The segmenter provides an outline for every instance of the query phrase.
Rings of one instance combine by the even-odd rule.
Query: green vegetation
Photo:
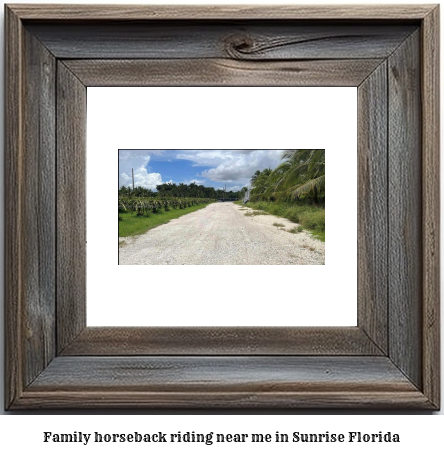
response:
[[[174,209],[183,209],[197,205],[215,201],[213,199],[203,198],[182,198],[170,197],[166,198],[154,197],[119,196],[118,205],[119,214],[123,213],[134,212],[139,216],[144,215],[148,215],[151,213],[156,213],[162,210],[167,211]]]
[[[142,234],[155,227],[167,223],[171,220],[204,208],[212,201],[208,201],[193,206],[189,206],[182,208],[172,208],[168,210],[162,209],[158,209],[156,213],[119,212],[119,237],[124,237]]]
[[[300,225],[305,229],[311,231],[314,236],[325,242],[325,149],[296,149],[285,151],[282,157],[282,163],[273,170],[269,168],[262,171],[256,171],[251,180],[250,202],[246,204],[253,209],[265,211],[278,216],[284,217]]]
[[[316,205],[288,203],[284,202],[274,202],[262,201],[260,202],[250,202],[246,204],[246,206],[256,211],[265,211],[270,214],[286,218],[291,221],[300,224],[304,230],[305,229],[309,231],[317,238],[325,242],[325,209]]]
[[[273,223],[273,226],[279,227],[283,227],[286,225],[279,223]]]
[[[268,201],[303,202],[307,204],[323,205],[325,200],[325,150],[321,149],[298,149],[285,151],[282,156],[282,162],[278,167],[273,170],[268,168],[262,171],[257,170],[250,180],[251,185],[250,200],[254,202],[257,201]]]
[[[131,197],[154,198],[191,198],[220,199],[237,200],[241,199],[247,190],[246,186],[240,191],[235,192],[231,191],[226,191],[222,189],[216,189],[212,187],[206,187],[195,183],[187,184],[165,183],[160,185],[156,186],[156,191],[139,186],[135,187],[133,191],[132,186],[121,186],[119,189],[119,197]]]
[[[301,225],[297,225],[299,226],[292,228],[289,230],[286,231],[293,234],[295,234],[303,232],[303,229]]]
[[[264,211],[260,210],[261,211],[257,211],[249,212],[244,214],[245,216],[249,216],[264,215],[268,215],[268,213]]]

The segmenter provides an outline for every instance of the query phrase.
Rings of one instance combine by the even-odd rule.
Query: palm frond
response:
[[[294,187],[287,190],[292,195],[293,199],[307,194],[315,191],[315,188],[319,192],[325,191],[325,174],[314,179],[312,179],[299,186],[296,188]]]

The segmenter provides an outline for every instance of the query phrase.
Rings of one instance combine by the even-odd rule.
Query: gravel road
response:
[[[260,215],[246,216],[245,213],[255,212],[232,203],[221,202],[212,204],[201,210],[183,216],[153,229],[142,235],[119,239],[119,265],[209,265],[213,264],[226,265],[320,265],[325,263],[325,244],[309,235],[305,231],[293,234],[285,231],[299,226],[287,220],[270,215]],[[282,227],[274,226],[274,222],[285,226]]]

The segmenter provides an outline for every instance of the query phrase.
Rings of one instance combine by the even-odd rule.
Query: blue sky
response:
[[[135,186],[141,186],[155,190],[157,185],[169,182],[190,184],[192,181],[207,187],[222,188],[226,185],[227,190],[238,191],[244,186],[248,186],[249,180],[256,170],[262,170],[269,167],[273,169],[281,162],[282,149],[271,150],[267,149],[253,149],[249,150],[237,149],[216,149],[156,150],[141,149],[137,150],[121,149],[119,153],[119,186],[132,184],[131,169],[134,169]]]

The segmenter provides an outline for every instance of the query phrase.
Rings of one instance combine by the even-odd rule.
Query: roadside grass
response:
[[[286,225],[279,223],[273,223],[273,226],[279,227],[283,227]]]
[[[298,226],[293,228],[289,230],[286,231],[293,234],[295,234],[303,232],[303,229],[301,225]]]
[[[248,216],[265,215],[269,215],[268,212],[262,211],[264,210],[258,210],[260,211],[255,211],[246,213],[243,215]]]
[[[244,206],[254,210],[255,211],[265,211],[270,214],[285,218],[295,223],[298,223],[303,229],[308,231],[316,238],[324,242],[325,242],[325,209],[317,206],[297,204],[269,202],[261,201],[263,202],[247,202]]]
[[[206,203],[200,205],[189,207],[182,209],[173,209],[171,208],[167,211],[161,210],[156,213],[151,213],[148,215],[137,216],[136,213],[119,213],[119,237],[125,237],[143,234],[149,230],[154,228],[160,225],[168,223],[171,220],[204,208],[212,203]]]

